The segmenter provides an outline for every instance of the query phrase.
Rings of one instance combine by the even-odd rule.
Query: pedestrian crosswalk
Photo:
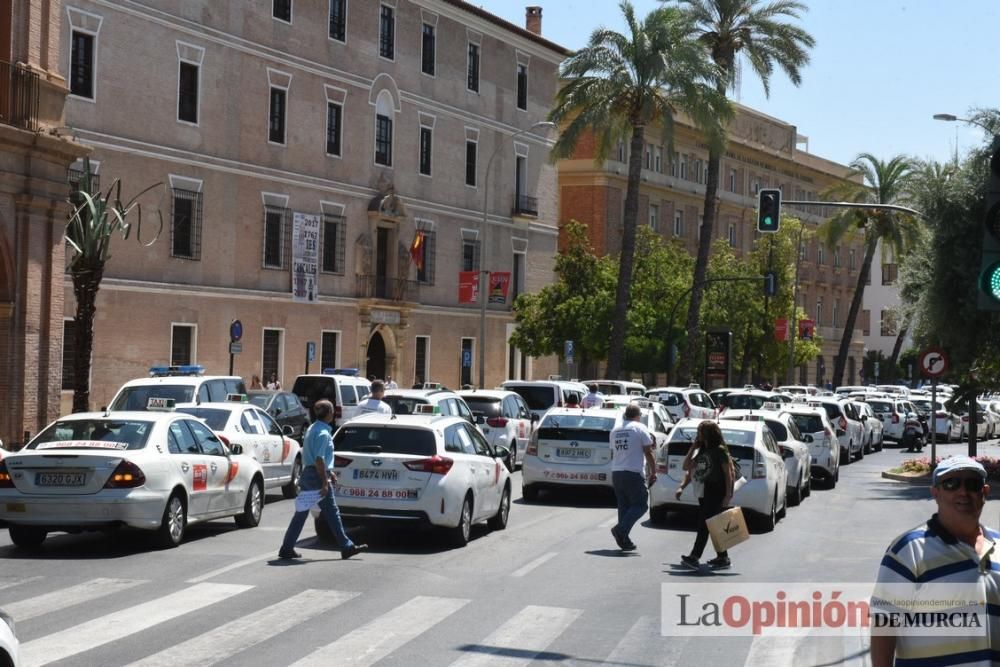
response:
[[[97,578],[28,597],[17,594],[45,577],[33,577],[16,581],[0,577],[4,609],[15,618],[21,641],[21,665],[35,667],[63,661],[67,664],[206,667],[217,664],[264,664],[262,655],[270,656],[265,664],[289,664],[299,667],[334,664],[357,667],[400,662],[418,644],[427,664],[443,664],[455,667],[510,667],[546,660],[555,655],[568,664],[619,665],[673,665],[704,653],[697,638],[660,636],[659,617],[648,614],[616,624],[621,629],[595,642],[592,621],[583,620],[589,610],[551,605],[526,604],[491,617],[487,601],[461,597],[421,595],[398,601],[384,591],[367,592],[313,588],[296,592],[239,584],[203,582],[183,583],[179,590],[152,592],[153,580]],[[867,644],[862,637],[829,638],[775,637],[747,642],[746,665],[778,664],[867,664]],[[109,613],[86,613],[91,609],[114,610]],[[567,652],[565,646],[579,647],[578,653]],[[339,614],[337,622],[329,622],[330,614]],[[470,625],[465,619],[474,617],[481,621]]]

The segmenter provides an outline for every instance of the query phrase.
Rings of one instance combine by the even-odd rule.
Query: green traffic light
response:
[[[990,297],[996,301],[1000,302],[1000,262],[996,262],[985,270],[982,277],[981,285],[984,292]]]

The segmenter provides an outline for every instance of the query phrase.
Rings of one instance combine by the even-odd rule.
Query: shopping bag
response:
[[[708,519],[706,524],[716,552],[726,551],[732,547],[749,539],[749,535],[746,523],[740,507],[732,507]]]

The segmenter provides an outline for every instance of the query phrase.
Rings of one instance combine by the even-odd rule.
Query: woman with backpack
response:
[[[695,542],[690,555],[681,556],[682,565],[696,571],[700,566],[699,561],[708,542],[709,534],[706,521],[724,510],[732,498],[734,479],[734,465],[724,442],[721,430],[716,422],[705,420],[699,426],[695,440],[691,445],[682,464],[685,474],[684,480],[676,492],[678,499],[685,486],[693,481],[696,485],[695,494],[699,503],[699,522]],[[731,565],[727,551],[717,553],[717,558],[707,561],[712,570],[728,569]]]

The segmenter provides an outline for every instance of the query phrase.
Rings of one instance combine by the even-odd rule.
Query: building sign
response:
[[[799,329],[799,339],[810,340],[814,338],[815,322],[810,319],[803,319],[798,321]]]
[[[293,300],[299,302],[316,302],[318,298],[318,254],[320,231],[320,216],[295,212],[293,216],[292,255],[292,290]]]
[[[511,276],[510,272],[491,272],[489,278],[490,287],[489,292],[489,299],[488,303],[502,304],[506,304],[509,290]]]
[[[459,274],[459,303],[464,304],[477,303],[477,299],[479,283],[479,271],[461,271]]]
[[[372,323],[376,323],[392,325],[397,325],[401,322],[399,311],[378,310],[372,310],[370,313],[370,320]]]
[[[788,319],[780,318],[775,320],[775,339],[780,342],[784,342],[788,340]]]

